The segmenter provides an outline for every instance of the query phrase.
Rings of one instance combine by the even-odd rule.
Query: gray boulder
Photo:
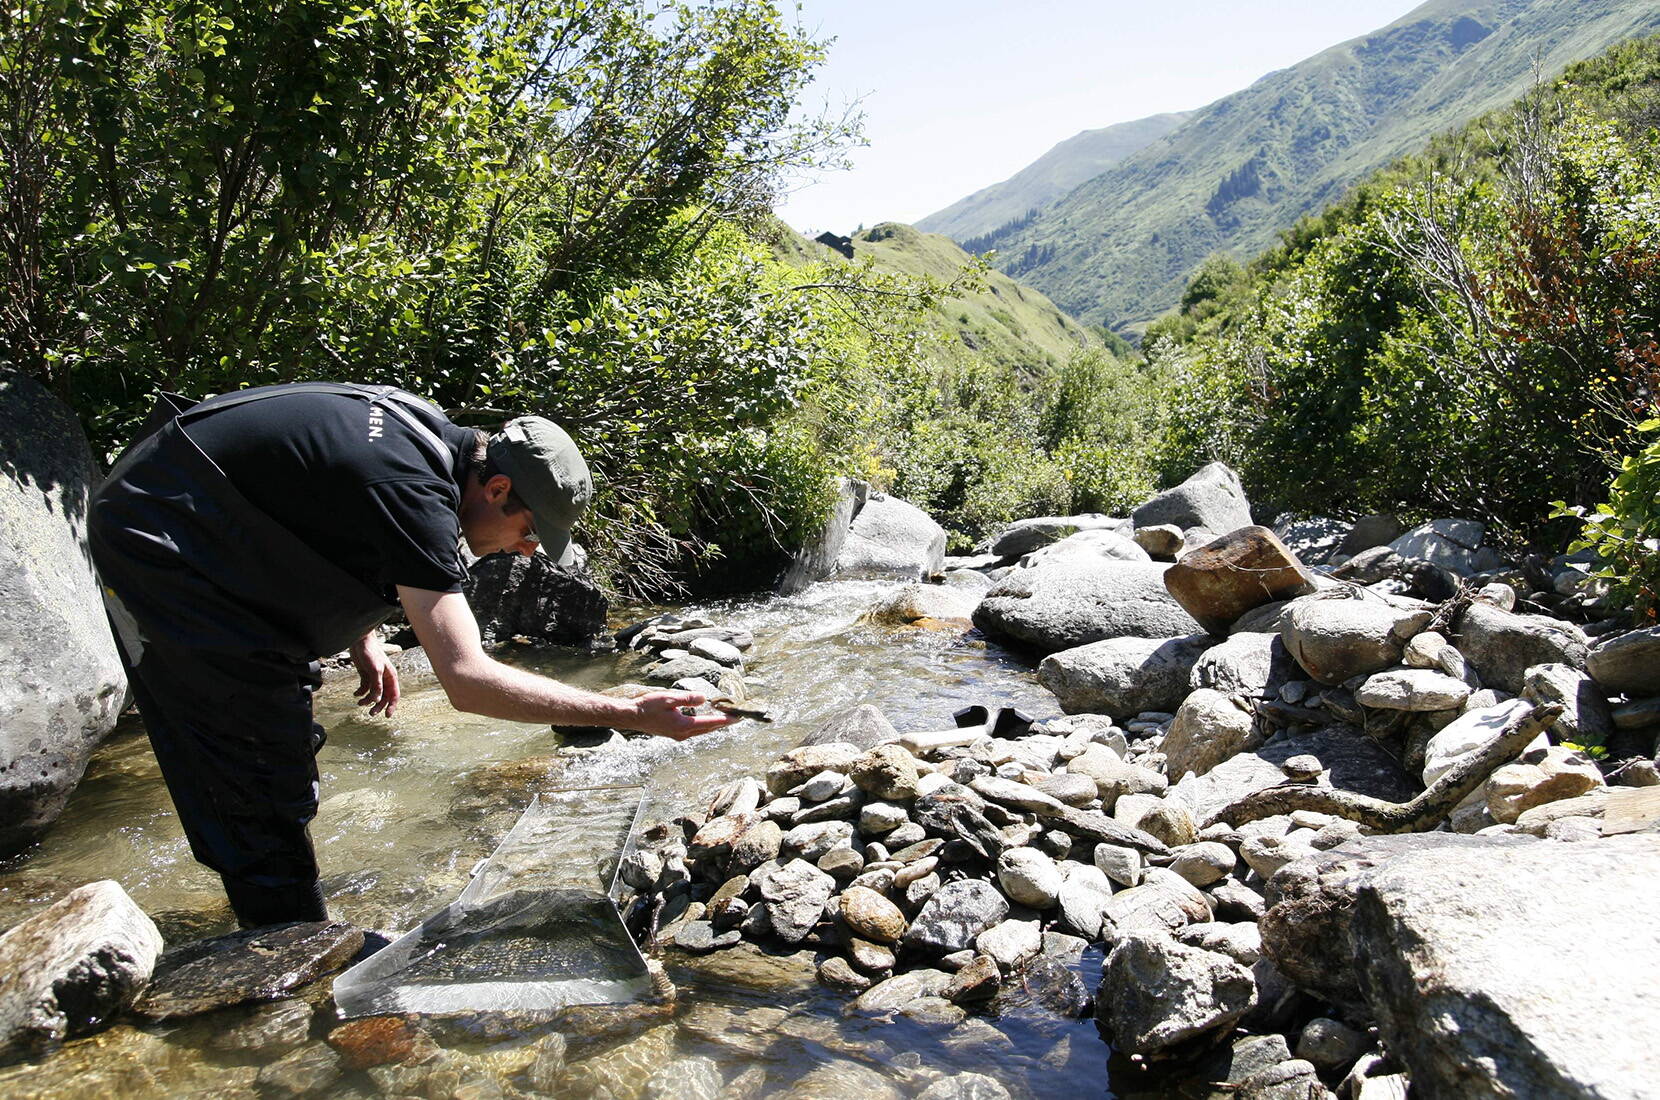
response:
[[[1002,559],[1021,557],[1085,531],[1101,530],[1128,534],[1131,528],[1130,521],[1096,513],[1071,516],[1054,516],[1036,517],[1018,521],[1005,528],[987,542],[986,548],[990,554]]]
[[[1166,771],[1168,775],[1179,778],[1189,774],[1201,775],[1238,753],[1261,743],[1266,733],[1257,724],[1254,714],[1234,697],[1209,688],[1201,688],[1189,694],[1178,709],[1162,744],[1167,760]]]
[[[1199,527],[1213,534],[1222,534],[1251,524],[1250,506],[1237,474],[1223,463],[1213,462],[1204,467],[1179,485],[1156,496],[1136,509],[1131,517],[1136,528],[1167,524],[1179,527],[1186,531]]]
[[[62,811],[71,791],[82,777],[90,753],[114,725],[125,698],[126,683],[86,547],[87,498],[101,476],[75,416],[32,379],[0,371],[0,529],[9,552],[0,561],[0,857],[15,852],[40,836]]]
[[[1260,698],[1276,693],[1281,686],[1293,679],[1300,679],[1300,671],[1279,633],[1239,632],[1207,650],[1195,661],[1190,679],[1190,688],[1211,688],[1225,693]],[[1168,710],[1172,708],[1152,707],[1143,709]]]
[[[1403,558],[1429,562],[1463,576],[1468,576],[1477,571],[1477,554],[1484,536],[1484,526],[1478,522],[1456,519],[1437,519],[1417,527],[1394,539],[1387,545]]]
[[[1660,696],[1660,627],[1650,627],[1605,638],[1589,651],[1585,665],[1591,677],[1609,692],[1621,692],[1634,696]]]
[[[903,941],[905,946],[939,956],[970,948],[979,934],[1002,921],[1009,913],[1008,902],[994,885],[977,879],[968,879],[950,883],[940,888],[925,904],[905,934]]]
[[[1351,523],[1326,517],[1283,518],[1274,525],[1273,532],[1306,566],[1324,565],[1333,556],[1354,527]]]
[[[973,623],[988,633],[1010,637],[1047,653],[1112,638],[1130,636],[1162,639],[1198,633],[1198,626],[1163,586],[1163,564],[1100,560],[1088,563],[1059,563],[1010,573],[988,592],[973,613]]]
[[[843,477],[839,483],[836,500],[824,522],[815,536],[796,552],[779,583],[780,592],[787,595],[800,591],[812,583],[824,579],[834,572],[854,516],[868,495],[868,484]]]
[[[1154,931],[1140,931],[1123,934],[1107,958],[1096,1002],[1096,1016],[1111,1034],[1115,1048],[1131,1055],[1156,1055],[1173,1046],[1202,1038],[1224,1038],[1255,1004],[1256,990],[1250,971],[1224,955],[1179,943],[1168,935]]]
[[[1258,924],[1264,952],[1289,979],[1316,997],[1343,1008],[1350,1019],[1369,1020],[1371,1010],[1361,990],[1358,970],[1367,960],[1357,960],[1351,929],[1355,895],[1363,874],[1413,851],[1472,848],[1483,853],[1533,841],[1514,837],[1476,837],[1442,832],[1356,839],[1329,851],[1312,854],[1283,866],[1269,880],[1266,900],[1269,906]]]
[[[1023,557],[1018,564],[1022,568],[1033,568],[1040,565],[1070,561],[1087,562],[1099,559],[1146,562],[1152,560],[1149,554],[1129,536],[1110,529],[1095,529],[1081,531]]]
[[[106,880],[79,887],[61,900],[0,935],[0,1061],[44,1052],[65,1039],[99,1030],[130,1004],[151,976],[164,943],[153,922],[115,882]]]
[[[1500,688],[1513,694],[1523,691],[1527,669],[1538,664],[1563,664],[1580,669],[1586,668],[1588,647],[1583,633],[1572,624],[1546,616],[1512,613],[1479,600],[1471,604],[1459,621],[1455,643],[1478,674],[1484,686]]]
[[[1038,681],[1056,695],[1063,709],[1069,713],[1090,712],[1129,718],[1146,711],[1173,711],[1185,696],[1194,665],[1216,640],[1203,633],[1180,638],[1156,639],[1133,637],[1114,638],[1053,653],[1040,663]]]
[[[795,859],[774,871],[762,880],[760,890],[774,933],[789,944],[800,943],[824,915],[825,904],[834,892],[835,880],[829,875],[801,859]]]
[[[1347,559],[1365,550],[1380,546],[1385,546],[1404,531],[1404,525],[1392,515],[1373,514],[1357,519],[1332,556],[1333,563]]]
[[[1378,598],[1344,598],[1340,596],[1318,596],[1296,600],[1287,610],[1281,635],[1294,660],[1313,678],[1331,686],[1356,676],[1380,671],[1400,662],[1406,642],[1428,625],[1430,612],[1400,607]]]
[[[500,553],[480,558],[471,565],[463,590],[478,622],[482,638],[486,645],[503,644],[520,635],[540,644],[584,646],[605,633],[609,602],[586,568],[562,568],[544,554],[524,555]]]
[[[1387,1047],[1425,1094],[1470,1097],[1596,1097],[1644,1095],[1660,1077],[1660,1045],[1633,1039],[1660,1033],[1660,1002],[1640,977],[1660,967],[1660,937],[1649,892],[1636,887],[1660,877],[1660,837],[1637,834],[1572,845],[1546,842],[1474,845],[1410,851],[1358,877],[1350,933],[1361,986]]]
[[[1553,728],[1558,740],[1588,746],[1605,745],[1614,734],[1614,721],[1604,689],[1591,677],[1579,670],[1563,664],[1535,665],[1526,671],[1522,697],[1537,704],[1560,704],[1565,710]]]
[[[805,736],[800,743],[802,747],[842,743],[862,749],[869,749],[898,739],[898,732],[880,709],[870,704],[862,704],[849,711],[840,712],[827,719]]]
[[[846,577],[875,577],[919,580],[940,570],[943,564],[946,536],[942,527],[914,505],[894,497],[873,494],[854,518],[836,561],[834,575]]]

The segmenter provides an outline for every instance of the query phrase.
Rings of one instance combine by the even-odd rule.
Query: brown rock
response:
[[[855,970],[847,960],[838,955],[825,959],[818,969],[818,978],[821,983],[831,988],[851,992],[862,992],[873,985],[872,978]]]
[[[332,1031],[326,1041],[340,1055],[342,1063],[350,1070],[362,1070],[374,1066],[397,1064],[419,1059],[414,1056],[435,1051],[437,1047],[407,1018],[394,1016],[380,1016],[351,1021]]]
[[[980,954],[975,956],[971,962],[956,973],[941,995],[954,1003],[974,1002],[988,1000],[996,995],[1000,987],[1000,973],[995,960],[990,955]]]
[[[1314,591],[1314,577],[1272,531],[1262,526],[1245,526],[1187,553],[1163,575],[1166,587],[1186,611],[1208,632],[1225,638],[1229,626],[1243,614],[1261,605]]]
[[[877,943],[890,944],[898,942],[906,929],[906,920],[898,906],[873,890],[855,886],[847,889],[840,898],[842,916],[854,934]]]
[[[872,942],[855,935],[850,937],[847,946],[850,961],[861,970],[874,976],[885,977],[891,972],[896,962],[895,951],[889,946]]]
[[[904,748],[896,744],[879,745],[862,756],[852,765],[849,774],[855,784],[862,790],[878,799],[890,801],[910,801],[918,796],[918,772],[916,758]]]

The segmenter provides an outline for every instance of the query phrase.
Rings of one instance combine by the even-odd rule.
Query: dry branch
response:
[[[1302,810],[1330,814],[1358,822],[1375,833],[1401,833],[1427,831],[1440,823],[1467,797],[1481,786],[1495,769],[1519,755],[1538,735],[1551,727],[1564,711],[1559,705],[1546,705],[1519,712],[1491,741],[1462,759],[1427,789],[1406,803],[1394,803],[1342,790],[1301,784],[1276,786],[1243,797],[1212,815],[1206,825],[1224,822],[1236,827],[1256,820]]]

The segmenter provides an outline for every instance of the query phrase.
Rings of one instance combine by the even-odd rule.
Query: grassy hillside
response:
[[[947,336],[946,353],[958,348],[1032,378],[1044,367],[1063,363],[1079,348],[1100,346],[1099,337],[1070,317],[1041,293],[995,270],[985,274],[984,288],[944,298],[936,309],[936,329]],[[914,277],[927,277],[949,285],[973,258],[951,239],[897,223],[881,223],[853,237],[854,263],[869,258],[879,270]],[[782,258],[803,262],[847,262],[841,255],[780,225],[774,248]]]
[[[1194,112],[1167,113],[1080,133],[1060,143],[1009,179],[985,188],[915,223],[924,232],[943,234],[979,252],[997,246],[998,232],[1027,216],[1029,212],[1046,205],[1177,128]],[[975,238],[987,237],[976,246]]]
[[[1000,244],[999,268],[1041,289],[1075,316],[1133,334],[1179,301],[1186,278],[1208,254],[1222,250],[1248,257],[1268,246],[1301,216],[1331,203],[1367,173],[1423,145],[1430,136],[1513,100],[1532,83],[1535,59],[1547,75],[1623,39],[1660,30],[1660,6],[1635,0],[1432,0],[1378,32],[1338,45],[1201,110],[1181,127],[1066,195]]]

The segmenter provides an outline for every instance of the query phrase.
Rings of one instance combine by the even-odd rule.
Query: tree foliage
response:
[[[1638,441],[1637,425],[1653,416],[1660,373],[1660,202],[1655,199],[1660,157],[1653,129],[1632,125],[1632,115],[1651,110],[1660,40],[1649,40],[1572,70],[1562,79],[1381,174],[1343,204],[1298,226],[1277,249],[1232,273],[1213,261],[1191,282],[1182,314],[1151,331],[1148,352],[1180,378],[1160,465],[1174,477],[1215,456],[1236,463],[1265,503],[1311,512],[1390,510],[1418,516],[1451,513],[1494,521],[1513,538],[1565,542],[1566,528],[1550,526],[1551,500],[1593,501]]]
[[[712,553],[711,530],[739,528],[733,541],[799,531],[834,470],[833,454],[804,408],[830,386],[822,366],[840,335],[743,236],[769,209],[782,173],[835,160],[855,122],[791,114],[823,51],[768,0],[300,0],[275,6],[237,0],[19,0],[0,13],[0,362],[42,378],[75,406],[100,450],[118,449],[160,388],[195,395],[311,377],[345,377],[407,386],[476,424],[531,410],[566,423],[609,480],[589,537],[640,553],[645,573],[663,580],[671,563]],[[734,477],[732,495],[710,489],[714,469]]]

